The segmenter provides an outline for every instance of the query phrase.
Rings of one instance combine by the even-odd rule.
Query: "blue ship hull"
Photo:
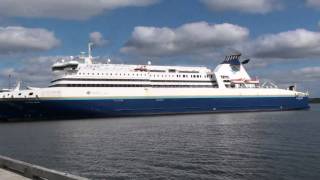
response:
[[[173,114],[200,113],[234,112],[255,111],[275,111],[309,109],[308,97],[301,98],[293,97],[235,97],[223,98],[215,97],[213,98],[174,98],[152,99],[56,99],[50,100],[32,99],[28,100],[24,99],[16,99],[0,100],[0,119],[5,120],[36,119],[62,119],[85,118],[119,117],[120,116],[135,116],[150,115]]]

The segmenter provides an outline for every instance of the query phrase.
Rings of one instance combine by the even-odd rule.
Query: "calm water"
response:
[[[191,115],[130,118],[116,118],[112,119],[32,122],[26,123],[0,123],[0,154],[55,169],[64,171],[94,179],[245,179],[320,179],[320,105],[313,105],[311,110],[305,111],[247,113]]]

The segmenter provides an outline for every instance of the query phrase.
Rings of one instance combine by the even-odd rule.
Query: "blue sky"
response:
[[[88,1],[84,0],[74,1],[27,0],[21,5],[18,0],[0,0],[0,84],[6,87],[8,74],[12,74],[16,79],[22,79],[26,84],[44,86],[50,79],[50,65],[58,57],[76,55],[85,50],[91,34],[91,40],[101,45],[94,50],[95,56],[109,57],[116,62],[137,63],[145,63],[149,58],[156,64],[204,65],[214,68],[224,55],[235,50],[240,51],[247,57],[252,59],[249,66],[249,73],[260,78],[272,79],[280,85],[285,86],[296,82],[301,89],[309,91],[313,97],[320,96],[319,80],[320,76],[320,20],[320,0],[189,0],[96,0]]]

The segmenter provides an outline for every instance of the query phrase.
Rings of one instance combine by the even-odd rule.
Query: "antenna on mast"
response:
[[[92,48],[94,44],[95,43],[90,43],[92,42],[88,43],[88,57],[83,58],[85,59],[85,63],[88,64],[92,64],[92,58],[93,60],[92,53]]]
[[[92,46],[95,44],[91,42],[89,43],[88,44],[88,57],[91,58],[92,58]]]
[[[8,77],[8,89],[11,89],[11,74],[9,74]]]

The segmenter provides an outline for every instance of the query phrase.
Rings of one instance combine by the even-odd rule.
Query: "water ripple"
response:
[[[148,117],[104,119],[94,120],[52,121],[21,123],[0,123],[0,154],[5,155],[47,167],[72,173],[94,179],[216,179],[220,180],[239,179],[320,179],[320,122],[318,118],[320,114],[320,105],[314,105],[310,111],[271,112],[253,113],[217,114]]]

